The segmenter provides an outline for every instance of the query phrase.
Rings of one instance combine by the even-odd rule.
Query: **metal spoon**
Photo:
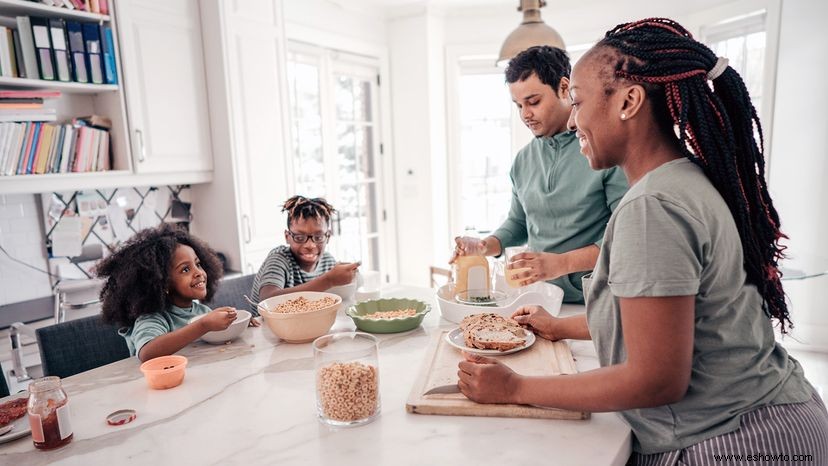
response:
[[[261,315],[261,311],[268,312],[270,312],[265,308],[260,305],[260,304],[255,302],[245,294],[243,296],[247,302],[254,306],[256,306],[258,310],[259,309]]]

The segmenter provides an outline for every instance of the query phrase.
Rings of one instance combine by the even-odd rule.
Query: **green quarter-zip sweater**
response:
[[[506,220],[492,235],[500,240],[502,247],[526,245],[534,252],[564,253],[593,244],[600,247],[607,223],[614,209],[627,190],[628,185],[623,171],[616,167],[606,170],[593,170],[581,152],[574,131],[568,131],[549,137],[537,138],[525,146],[517,155],[511,168],[512,196],[510,211]],[[566,275],[550,281],[564,290],[564,301],[571,303],[584,303],[581,278],[587,271]]]

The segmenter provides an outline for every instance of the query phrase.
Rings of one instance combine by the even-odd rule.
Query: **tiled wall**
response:
[[[41,207],[35,194],[15,194],[13,195],[0,195],[0,244],[6,252],[16,259],[43,270],[48,268],[43,238],[44,232],[39,213]],[[48,276],[11,260],[7,254],[0,251],[0,305],[32,299],[51,294],[51,287]]]
[[[0,244],[7,253],[0,252],[0,306],[46,296],[52,294],[52,282],[48,275],[14,261],[9,256],[39,269],[63,274],[62,278],[87,278],[81,268],[90,273],[95,261],[81,262],[79,268],[71,264],[68,258],[49,258],[46,247],[48,235],[64,209],[70,211],[70,215],[77,215],[78,208],[74,200],[76,192],[64,192],[54,196],[50,193],[41,194],[0,195]],[[124,214],[117,216],[101,211],[101,216],[84,218],[84,224],[92,225],[88,229],[84,226],[83,245],[103,244],[104,254],[137,231],[172,219],[171,201],[174,197],[186,203],[190,191],[187,187],[141,187],[98,190],[83,193],[94,199],[103,199],[102,210],[109,206],[117,206]],[[116,229],[121,233],[119,238],[115,233]]]

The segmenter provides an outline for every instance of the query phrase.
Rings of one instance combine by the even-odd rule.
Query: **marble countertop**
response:
[[[160,391],[148,389],[136,358],[126,359],[63,380],[70,399],[74,437],[69,445],[53,451],[35,451],[30,436],[0,445],[0,463],[14,465],[165,464],[297,464],[380,465],[425,464],[527,464],[538,463],[592,465],[624,464],[631,451],[631,431],[615,413],[599,413],[584,421],[493,418],[408,414],[405,409],[406,398],[417,376],[431,335],[457,326],[441,318],[432,289],[395,286],[383,290],[383,297],[409,297],[428,301],[434,306],[419,329],[400,334],[376,335],[380,338],[379,363],[382,409],[374,422],[355,428],[333,428],[318,422],[316,415],[312,345],[281,343],[266,326],[247,329],[242,338],[228,345],[213,346],[198,341],[179,352],[189,358],[185,380],[179,387]],[[591,342],[569,342],[580,371],[599,366]],[[105,424],[107,414],[127,407],[137,411],[137,418],[129,424],[115,427]],[[331,332],[354,330],[353,323],[341,310]],[[563,313],[583,311],[583,306],[564,306]]]

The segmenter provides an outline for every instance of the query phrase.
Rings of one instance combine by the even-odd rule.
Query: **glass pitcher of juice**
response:
[[[491,283],[488,259],[486,257],[477,255],[470,255],[457,257],[454,264],[455,268],[454,274],[455,280],[455,293],[461,293],[470,290],[479,290],[489,292]]]

